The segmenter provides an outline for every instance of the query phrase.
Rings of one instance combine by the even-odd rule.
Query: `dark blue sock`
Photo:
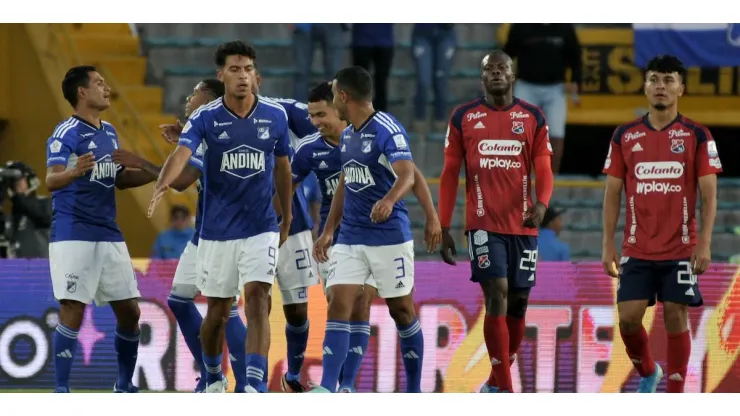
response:
[[[64,387],[69,388],[69,381],[71,369],[78,343],[77,340],[79,332],[71,329],[59,323],[53,335],[53,345],[56,385],[56,387]]]
[[[114,346],[117,353],[117,357],[119,373],[116,385],[121,389],[127,389],[132,380],[134,374],[137,358],[139,343],[139,332],[133,333],[128,333],[116,326],[115,333]]]
[[[206,372],[206,384],[212,384],[221,380],[222,380],[222,363],[223,355],[219,354],[216,356],[207,356],[204,354],[202,358]]]
[[[305,357],[305,353],[307,346],[309,331],[309,322],[307,319],[304,324],[300,326],[292,326],[286,323],[287,357],[288,369],[286,377],[290,381],[295,380],[300,381],[300,373]]]
[[[416,318],[410,325],[397,325],[397,329],[401,338],[401,351],[406,377],[407,386],[406,393],[421,393],[422,365],[423,361],[424,341],[420,322]]]
[[[347,355],[349,346],[350,332],[349,321],[328,320],[326,324],[325,338],[322,351],[323,355],[322,361],[323,371],[321,386],[327,389],[331,392],[336,392],[339,375]]]
[[[350,322],[349,350],[343,367],[342,374],[341,387],[349,387],[354,388],[364,353],[366,352],[370,336],[370,326],[369,322]]]
[[[242,391],[246,384],[246,364],[245,360],[246,354],[245,348],[246,344],[246,340],[247,328],[238,313],[238,306],[234,305],[231,310],[229,319],[226,328],[226,341],[229,352],[229,357],[233,374],[236,382],[236,391]]]
[[[192,299],[180,297],[170,294],[168,298],[168,305],[175,317],[182,334],[195,362],[197,363],[201,373],[201,378],[205,379],[206,374],[202,359],[203,355],[200,339],[200,329],[203,319]]]
[[[267,358],[258,354],[246,354],[246,372],[247,384],[259,391],[261,391],[263,382],[267,368]]]
[[[269,375],[269,368],[270,367],[266,366],[262,382],[257,390],[262,393],[267,393],[268,391]],[[265,360],[269,362],[269,356],[265,358],[267,359]]]

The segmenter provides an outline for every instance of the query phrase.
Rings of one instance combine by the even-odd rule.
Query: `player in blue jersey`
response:
[[[46,186],[52,192],[53,218],[50,235],[49,257],[54,296],[60,303],[59,321],[53,336],[56,392],[65,393],[70,391],[69,379],[85,308],[94,300],[99,307],[110,303],[117,320],[114,343],[118,359],[119,373],[113,392],[134,393],[139,389],[132,384],[139,342],[139,323],[140,312],[137,300],[140,296],[135,274],[127,248],[116,221],[115,187],[121,189],[141,186],[155,180],[156,176],[142,170],[126,169],[117,163],[119,144],[117,130],[110,124],[101,120],[101,113],[110,106],[110,89],[93,66],[79,66],[70,69],[62,82],[63,95],[74,109],[74,115],[58,124],[47,143],[47,165]]]
[[[290,160],[290,143],[286,111],[277,102],[252,94],[256,54],[253,48],[238,40],[220,45],[215,54],[218,76],[225,86],[225,96],[201,107],[192,114],[183,129],[178,146],[169,158],[160,174],[150,206],[150,216],[157,203],[200,147],[203,151],[203,213],[197,259],[197,286],[208,300],[208,311],[201,327],[201,339],[207,376],[206,392],[224,392],[221,370],[223,331],[234,298],[244,289],[247,319],[251,327],[246,336],[246,363],[247,385],[244,392],[258,392],[266,369],[270,340],[268,310],[268,294],[273,283],[279,258],[278,248],[287,239],[292,217]],[[279,224],[272,204],[273,190],[277,190],[283,221]]]
[[[329,304],[323,352],[323,372],[321,384],[311,392],[332,392],[336,390],[339,374],[348,352],[350,336],[350,320],[354,303],[361,288],[373,275],[380,296],[385,299],[401,338],[401,352],[406,373],[406,392],[420,392],[423,354],[424,347],[421,326],[416,316],[412,293],[414,282],[414,250],[410,222],[402,198],[415,184],[415,172],[406,131],[394,117],[386,113],[375,111],[372,105],[373,77],[362,67],[350,67],[339,71],[332,83],[333,101],[341,117],[351,125],[341,134],[340,153],[342,167],[334,199],[322,233],[315,245],[314,255],[319,262],[328,261],[328,250],[333,242],[334,231],[339,227],[337,243],[332,249],[326,287],[329,292]]]
[[[302,140],[297,149],[291,163],[295,188],[311,179],[311,174],[316,174],[321,200],[319,234],[323,230],[339,180],[341,168],[340,138],[348,123],[340,119],[337,111],[333,104],[333,95],[330,83],[322,83],[309,92],[308,110],[313,124],[318,128],[319,132]],[[367,350],[370,336],[370,327],[369,320],[371,303],[377,295],[376,285],[372,275],[365,283],[364,287],[354,305],[350,319],[350,337],[348,354],[341,372],[339,392],[354,392],[356,379],[361,363],[363,355]],[[428,249],[431,253],[441,240],[441,228],[428,186],[421,172],[415,168],[415,181],[412,190],[420,202],[426,214],[425,239]],[[325,283],[328,273],[329,261],[318,265]],[[335,230],[334,241],[338,236],[339,230]]]

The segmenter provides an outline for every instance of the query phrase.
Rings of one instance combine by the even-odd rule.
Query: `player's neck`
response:
[[[323,137],[330,143],[335,146],[339,144],[341,136],[342,131],[347,127],[347,123],[342,123],[329,135]]]
[[[487,104],[492,107],[497,108],[504,108],[510,106],[513,102],[513,95],[511,91],[504,95],[494,95],[487,93],[485,95],[485,99]]]
[[[94,109],[82,106],[75,109],[74,115],[79,118],[98,129],[102,127],[101,118],[101,111]]]
[[[349,115],[349,121],[355,130],[362,128],[369,118],[375,113],[375,110],[370,102],[367,105],[359,106],[354,109]]]
[[[672,106],[663,110],[659,110],[652,107],[648,114],[648,119],[650,126],[656,130],[661,130],[667,126],[671,123],[676,119],[678,115],[678,111],[676,106]]]
[[[237,115],[242,118],[246,117],[254,105],[256,97],[254,94],[250,93],[245,98],[239,98],[228,94],[224,96],[224,102],[228,109],[235,113]]]

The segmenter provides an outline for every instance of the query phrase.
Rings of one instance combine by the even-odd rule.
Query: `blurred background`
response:
[[[635,38],[647,34],[630,25],[390,24],[1,24],[0,33],[0,103],[0,200],[5,210],[0,222],[0,256],[43,257],[44,231],[50,224],[48,194],[38,176],[45,175],[45,141],[57,123],[72,112],[61,93],[60,82],[69,67],[81,64],[96,65],[114,91],[112,108],[104,115],[118,130],[122,146],[161,166],[172,148],[161,139],[157,126],[182,118],[185,99],[199,80],[216,76],[212,55],[218,43],[239,38],[255,46],[263,80],[261,94],[305,101],[308,88],[331,77],[338,68],[353,64],[367,66],[376,78],[375,107],[393,113],[410,131],[415,160],[428,179],[435,201],[443,159],[443,146],[446,122],[453,107],[481,95],[478,66],[485,52],[498,47],[517,57],[519,78],[515,93],[545,109],[553,138],[564,144],[555,164],[558,170],[553,207],[547,226],[551,238],[540,246],[549,245],[555,260],[600,259],[602,181],[600,173],[614,127],[643,115],[647,104],[642,92],[643,74],[634,59],[658,53],[695,54],[690,43],[635,42]],[[681,113],[711,128],[723,158],[725,172],[720,180],[719,208],[712,250],[716,261],[736,261],[740,249],[740,169],[732,156],[740,153],[740,62],[718,59],[685,60],[690,68],[686,81],[687,93],[680,103]],[[117,193],[119,222],[133,257],[176,258],[190,232],[187,219],[194,211],[196,196],[194,189],[181,193],[172,192],[151,221],[145,214],[153,190],[149,186]],[[418,250],[422,248],[423,212],[414,197],[406,198],[414,223]],[[453,224],[460,236],[463,230],[464,201],[461,187]],[[727,42],[731,43],[735,25],[727,25]]]

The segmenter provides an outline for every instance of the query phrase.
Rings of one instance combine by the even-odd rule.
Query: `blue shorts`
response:
[[[537,261],[537,238],[533,236],[513,235],[500,234],[483,230],[468,230],[468,243],[472,274],[471,281],[480,282],[488,279],[507,278],[510,289],[528,289],[534,287],[536,280],[535,273]]]
[[[689,259],[654,261],[627,257],[623,257],[620,263],[620,275],[617,293],[617,303],[634,300],[649,300],[649,306],[655,305],[656,301],[683,304],[694,307],[700,306],[704,303],[699,290],[697,276],[692,273]]]

